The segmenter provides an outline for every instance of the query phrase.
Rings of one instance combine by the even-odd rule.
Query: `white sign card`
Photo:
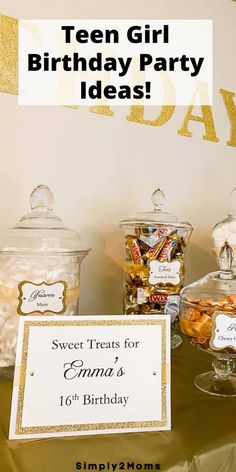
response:
[[[9,436],[10,439],[15,439],[93,434],[164,430],[170,429],[170,317],[163,315],[141,315],[137,316],[37,316],[20,317]]]

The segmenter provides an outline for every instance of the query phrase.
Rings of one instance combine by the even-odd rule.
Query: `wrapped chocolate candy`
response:
[[[126,257],[124,267],[124,310],[126,314],[164,313],[167,307],[174,303],[178,306],[178,302],[176,298],[183,286],[184,278],[184,257],[188,241],[192,231],[192,227],[190,223],[186,222],[180,222],[177,216],[162,210],[163,205],[165,201],[165,194],[158,188],[152,195],[152,200],[154,207],[153,211],[141,213],[125,220],[121,221],[120,225],[123,229],[125,234],[125,251]],[[181,341],[176,339],[176,345]]]
[[[233,258],[233,252],[231,247],[226,241],[220,251],[219,260],[220,270],[208,274],[201,279],[185,287],[181,292],[180,314],[179,314],[181,330],[198,349],[204,350],[215,356],[215,360],[212,364],[215,370],[207,373],[201,374],[196,377],[194,382],[197,387],[205,392],[217,395],[229,396],[236,396],[236,375],[233,373],[234,363],[232,359],[236,356],[236,278],[235,274],[231,269]]]

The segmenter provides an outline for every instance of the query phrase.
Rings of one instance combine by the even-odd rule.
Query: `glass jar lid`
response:
[[[229,199],[228,210],[227,217],[222,220],[215,225],[212,232],[212,236],[216,247],[221,247],[226,240],[233,248],[236,246],[236,188],[234,188],[231,193]]]
[[[233,251],[228,242],[225,242],[220,251],[220,254],[218,258],[220,270],[208,274],[202,278],[183,288],[180,294],[183,301],[192,304],[199,304],[200,307],[209,306],[226,311],[231,309],[235,310],[236,294],[236,276],[232,269],[231,270],[233,259]]]
[[[61,219],[53,213],[54,197],[50,189],[44,185],[40,185],[31,192],[30,200],[31,212],[23,216],[15,226],[6,230],[0,234],[0,253],[42,253],[63,254],[72,253],[86,255],[91,249],[84,246],[80,238],[79,234],[75,231],[66,227]]]
[[[187,222],[180,222],[178,217],[174,214],[163,211],[163,206],[166,200],[164,192],[159,188],[152,193],[151,199],[154,207],[152,211],[146,212],[142,212],[138,213],[131,217],[120,222],[120,227],[145,227],[156,226],[162,224],[166,224],[180,228],[187,229],[192,229],[192,225]]]

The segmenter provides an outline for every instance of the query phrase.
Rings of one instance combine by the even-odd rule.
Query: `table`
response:
[[[70,472],[75,471],[77,462],[85,462],[86,468],[82,465],[80,470],[96,470],[88,468],[89,464],[96,464],[99,471],[99,465],[109,462],[118,464],[116,470],[153,470],[144,468],[144,464],[160,464],[160,471],[177,472],[236,472],[236,398],[230,398],[216,397],[202,393],[193,384],[193,379],[196,374],[209,370],[212,359],[210,355],[197,350],[185,340],[181,347],[172,352],[172,430],[165,432],[133,433],[49,439],[9,441],[8,436],[12,383],[5,379],[0,379],[0,472]],[[122,468],[122,461],[130,463],[134,462],[134,468]],[[106,464],[102,470],[111,472],[112,468]]]

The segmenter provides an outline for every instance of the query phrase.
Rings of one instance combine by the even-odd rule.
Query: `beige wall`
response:
[[[236,147],[226,145],[230,135],[230,124],[219,89],[236,92],[236,64],[235,60],[236,30],[236,4],[229,0],[172,1],[168,0],[123,0],[119,2],[87,0],[43,0],[36,2],[28,0],[0,0],[0,13],[20,18],[208,18],[214,19],[214,100],[213,113],[217,135],[220,141],[216,143],[201,139],[205,131],[203,124],[193,121],[188,125],[194,136],[190,138],[177,134],[183,123],[187,107],[178,107],[169,122],[162,126],[151,126],[128,121],[129,109],[122,107],[114,109],[114,116],[110,117],[89,112],[88,108],[74,109],[38,107],[21,108],[17,104],[17,96],[0,93],[0,130],[1,136],[0,201],[1,227],[12,225],[29,208],[28,197],[33,187],[41,183],[51,186],[56,198],[56,211],[68,225],[78,230],[87,244],[94,248],[83,264],[82,275],[81,313],[119,313],[122,304],[122,236],[117,223],[123,218],[135,212],[151,209],[150,194],[158,185],[165,190],[168,209],[191,221],[195,229],[191,239],[188,255],[188,282],[215,267],[211,252],[210,232],[213,225],[225,215],[229,191],[236,185]],[[160,108],[146,109],[145,118],[153,120],[158,116]]]

